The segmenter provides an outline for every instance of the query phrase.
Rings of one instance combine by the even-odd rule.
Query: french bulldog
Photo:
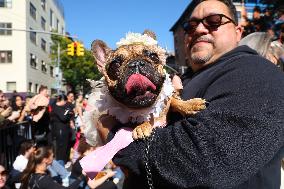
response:
[[[108,100],[104,100],[101,104],[108,113],[116,118],[120,122],[126,125],[134,128],[133,133],[133,139],[140,139],[150,136],[153,128],[157,126],[164,126],[166,123],[166,118],[169,108],[180,113],[185,116],[194,114],[206,108],[204,99],[197,98],[185,101],[180,99],[178,89],[173,86],[172,82],[164,68],[166,61],[166,51],[157,44],[155,33],[146,29],[143,34],[137,33],[128,33],[126,37],[121,39],[117,44],[117,49],[113,50],[108,47],[106,43],[100,40],[95,40],[92,44],[92,52],[99,70],[103,75],[105,84],[107,89],[103,92],[105,96],[108,96]]]

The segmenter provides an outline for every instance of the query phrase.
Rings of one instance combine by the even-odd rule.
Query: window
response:
[[[59,32],[59,20],[57,18],[56,22],[57,20],[56,27],[56,31]]]
[[[42,50],[46,51],[46,41],[43,39],[41,39],[41,46]]]
[[[61,34],[64,34],[64,27],[62,27],[61,32]]]
[[[31,43],[32,41],[35,45],[36,43],[36,32],[30,32],[30,37]],[[31,27],[30,30],[33,30]]]
[[[47,67],[45,62],[44,61],[40,62],[42,63],[41,68],[42,72],[45,73],[47,72]]]
[[[32,68],[36,68],[37,66],[37,59],[35,55],[31,53],[30,56],[30,64]]]
[[[34,92],[37,93],[38,91],[38,84],[35,84]]]
[[[53,77],[54,77],[54,67],[52,66],[50,66],[50,76]]]
[[[0,0],[0,7],[7,8],[12,8],[12,0]]]
[[[46,10],[46,0],[41,0],[41,5],[43,10]]]
[[[46,28],[46,21],[42,16],[41,19],[41,26],[44,31]]]
[[[28,87],[28,92],[32,92],[32,82],[29,82]]]
[[[12,63],[12,51],[0,51],[0,63]]]
[[[50,8],[50,26],[52,29],[53,25],[53,12]]]
[[[30,4],[30,16],[36,20],[36,10],[35,6],[31,3]]]
[[[12,91],[16,91],[16,82],[6,82],[7,90],[7,91],[12,92]]]
[[[12,23],[0,23],[0,28],[12,28]],[[12,30],[0,30],[0,35],[12,35]]]

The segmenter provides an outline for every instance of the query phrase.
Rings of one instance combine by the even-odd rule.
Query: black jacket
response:
[[[188,74],[184,84],[184,89],[182,95],[183,100],[197,97],[206,99],[210,103],[207,108],[194,116],[181,119],[163,129],[157,129],[150,145],[148,160],[155,188],[163,189],[174,188],[219,188],[279,189],[280,183],[280,160],[283,156],[284,134],[284,74],[271,63],[265,59],[257,55],[255,51],[245,46],[241,46],[225,54],[214,63],[193,74]],[[124,188],[148,188],[145,170],[145,141],[135,141],[116,155],[114,159],[115,163],[128,169],[130,179],[126,179]]]

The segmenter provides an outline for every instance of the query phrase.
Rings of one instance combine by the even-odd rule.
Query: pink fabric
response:
[[[83,170],[88,176],[89,178],[93,179],[96,175],[99,172],[103,170],[103,169],[109,162],[114,156],[117,152],[126,147],[133,141],[132,134],[132,129],[128,128],[120,128],[122,129],[118,130],[113,139],[105,145],[96,149],[96,150],[92,152],[80,160],[80,164]]]
[[[81,133],[79,132],[76,133],[76,138],[75,143],[73,147],[73,149],[77,150],[80,140],[81,136]]]

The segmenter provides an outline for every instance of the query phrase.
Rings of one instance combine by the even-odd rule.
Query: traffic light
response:
[[[67,55],[74,56],[74,42],[71,43],[66,46],[68,47],[67,50]]]
[[[76,55],[79,56],[84,56],[84,45],[81,43],[77,42],[76,51]]]

